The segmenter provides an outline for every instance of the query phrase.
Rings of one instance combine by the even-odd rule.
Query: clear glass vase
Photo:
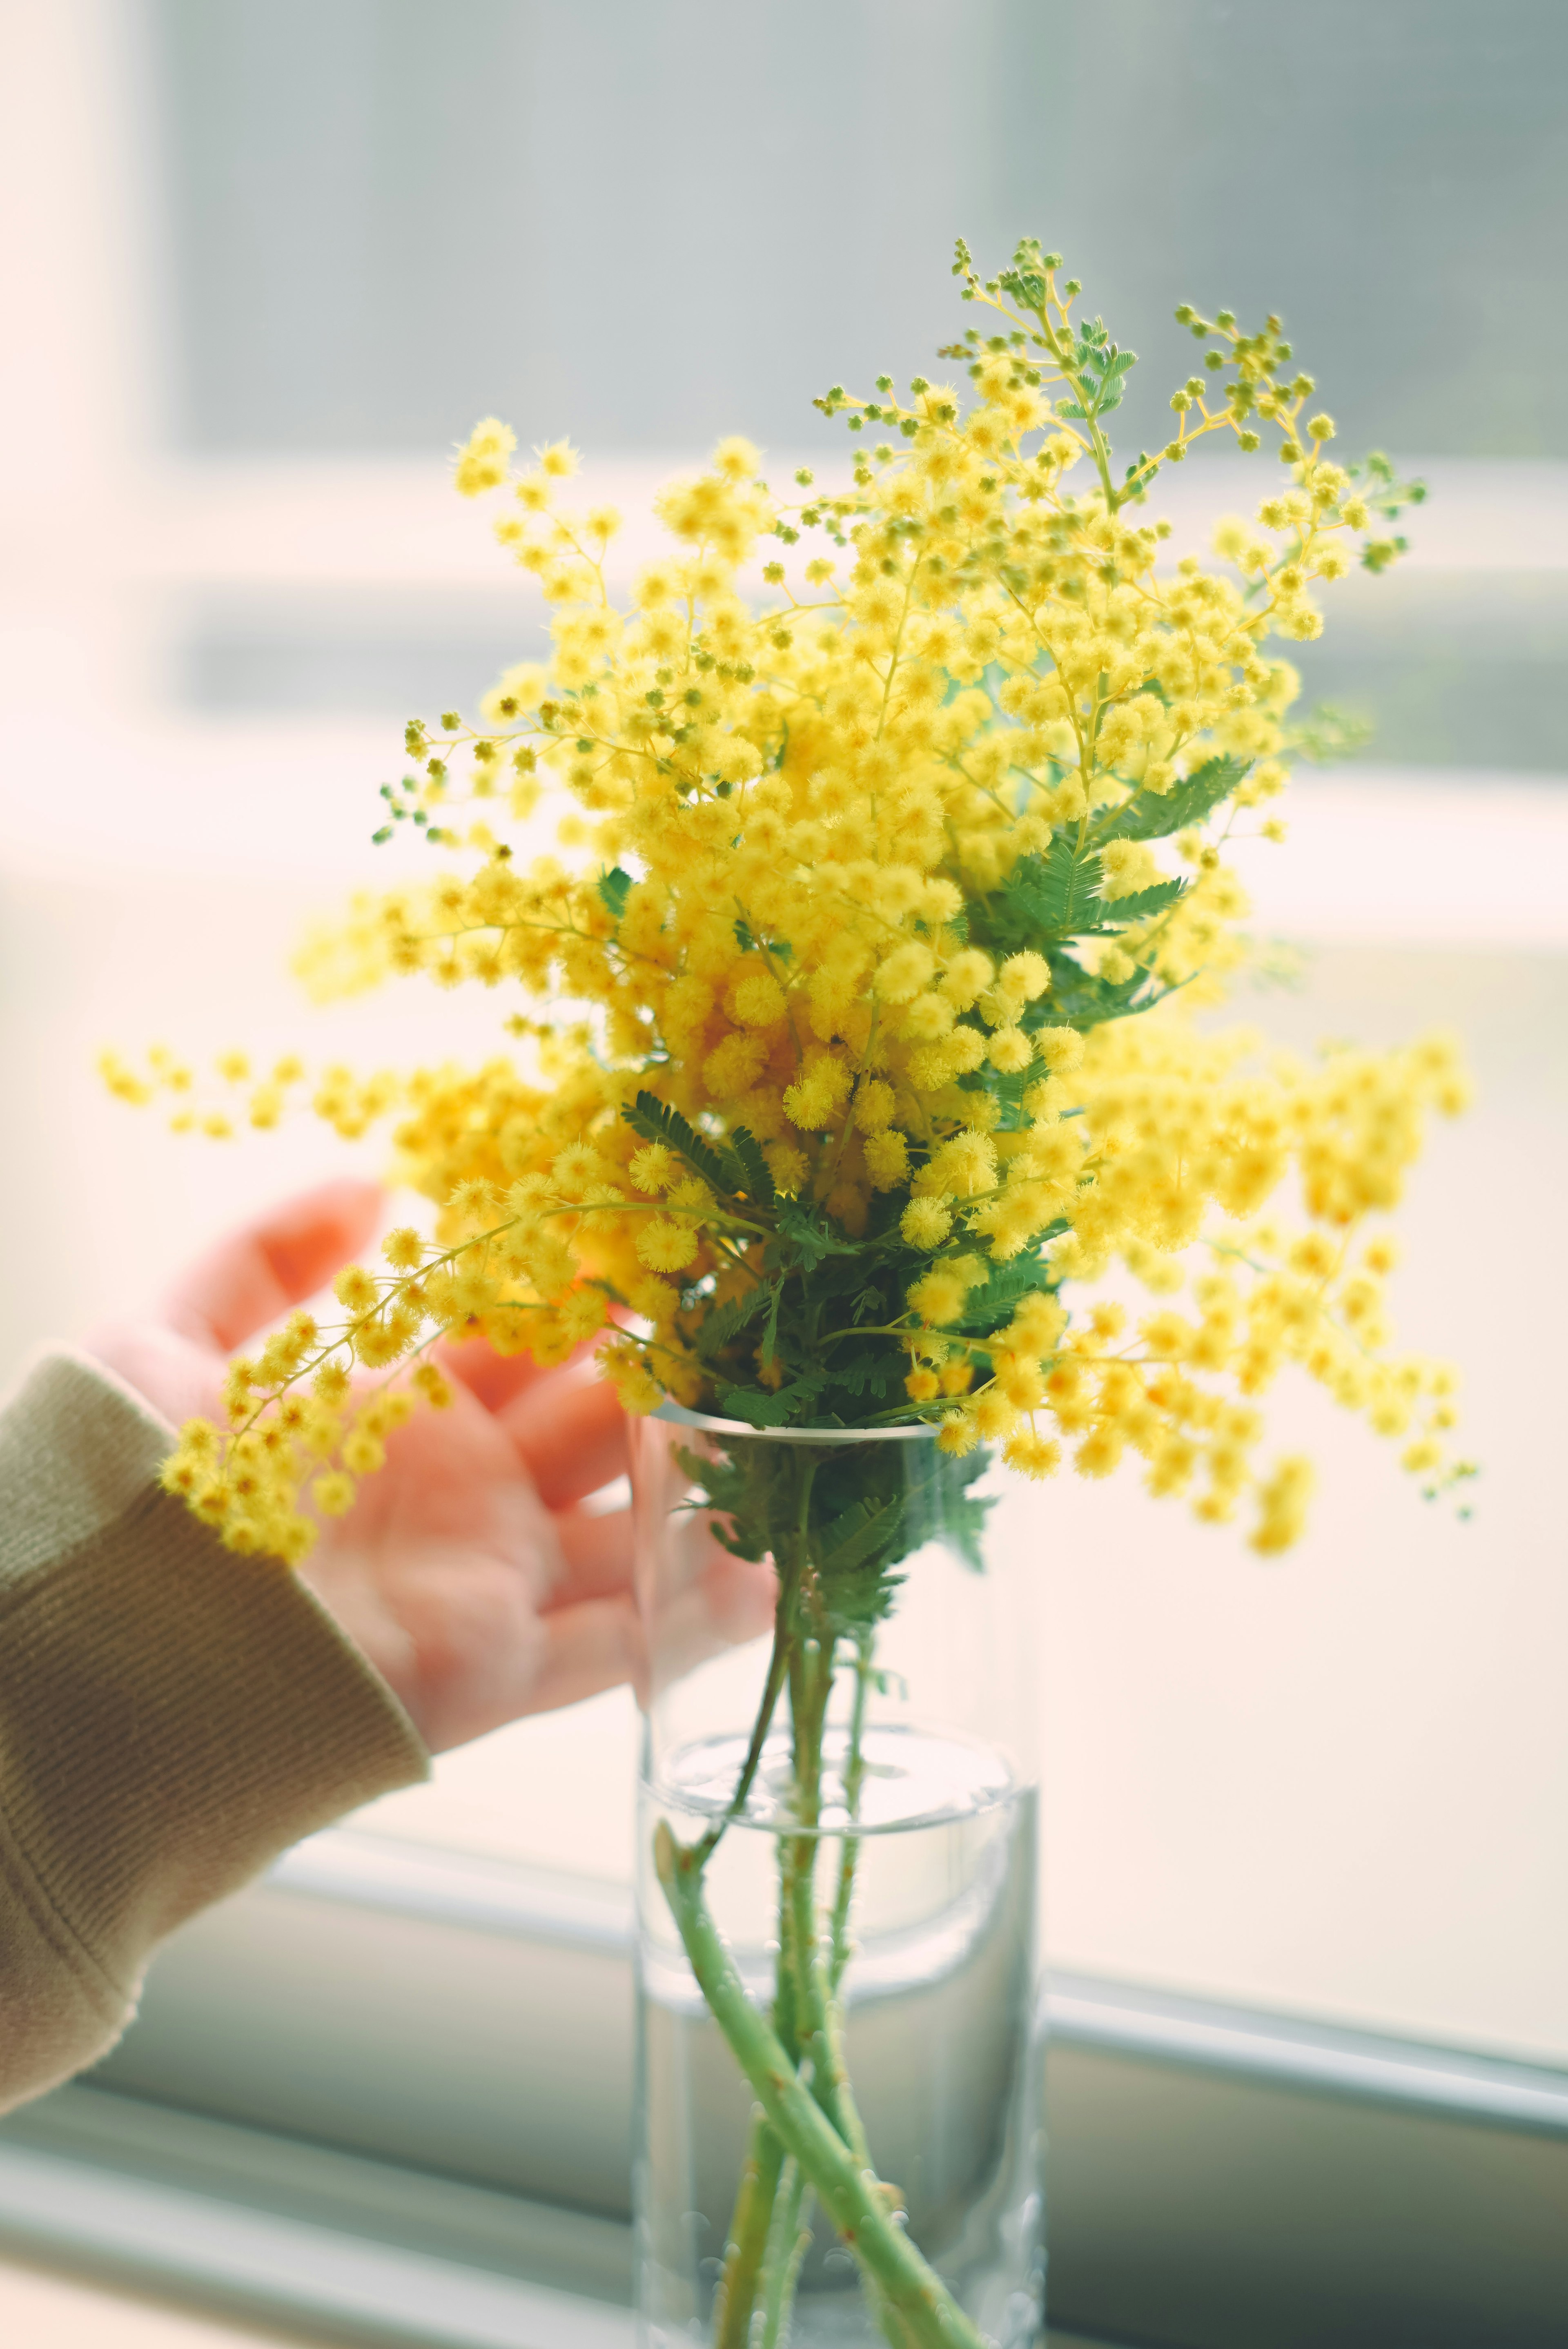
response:
[[[652,1654],[639,1821],[639,2099],[635,2190],[642,2318],[647,2341],[738,2349],[894,2343],[898,2349],[1024,2349],[1042,2325],[1043,2247],[1036,2013],[1036,1807],[1026,1537],[1017,1481],[938,1450],[929,1431],[760,1431],[668,1407],[637,1425],[633,1455],[641,1602]],[[738,1578],[773,1632],[733,1645]]]

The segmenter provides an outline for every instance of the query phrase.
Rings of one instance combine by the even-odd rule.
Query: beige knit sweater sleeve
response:
[[[389,1691],[302,1585],[277,1564],[231,1555],[154,1481],[172,1432],[127,1389],[80,1358],[57,1354],[42,1361],[0,1416],[0,2111],[40,2093],[106,2052],[130,2019],[150,1953],[183,1920],[243,1884],[288,1845],[363,1802],[428,1774],[426,1749]]]

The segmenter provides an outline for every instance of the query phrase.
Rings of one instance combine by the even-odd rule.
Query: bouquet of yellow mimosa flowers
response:
[[[379,841],[418,833],[441,857],[438,873],[361,899],[307,957],[318,993],[359,989],[405,972],[543,1002],[543,1019],[513,1010],[482,1066],[316,1078],[313,1106],[347,1137],[390,1120],[398,1178],[435,1205],[434,1234],[394,1229],[381,1266],[342,1274],[338,1326],[299,1315],[230,1375],[230,1427],[190,1426],[167,1474],[232,1547],[303,1557],[319,1515],[344,1512],[417,1394],[441,1402],[432,1340],[477,1326],[498,1350],[560,1362],[590,1340],[631,1411],[673,1397],[764,1426],[935,1420],[945,1453],[993,1443],[1025,1475],[1109,1475],[1130,1451],[1151,1486],[1222,1521],[1250,1492],[1265,1550],[1295,1536],[1309,1477],[1300,1461],[1255,1467],[1263,1394],[1291,1361],[1392,1437],[1428,1485],[1444,1474],[1451,1372],[1390,1351],[1382,1283],[1394,1252],[1367,1219],[1397,1204],[1429,1107],[1459,1108],[1466,1087],[1449,1039],[1303,1061],[1202,1019],[1247,956],[1246,901],[1223,853],[1237,832],[1277,833],[1298,677],[1268,644],[1320,634],[1319,588],[1399,553],[1389,521],[1415,495],[1382,459],[1341,466],[1279,327],[1181,311],[1205,364],[1174,397],[1175,438],[1119,472],[1105,429],[1134,357],[1075,307],[1057,257],[1025,242],[1000,277],[982,283],[961,244],[962,292],[995,321],[942,352],[968,381],[829,391],[817,406],[856,435],[852,479],[830,493],[803,471],[781,497],[740,438],[656,502],[670,543],[618,609],[604,575],[618,515],[562,503],[578,460],[560,442],[518,470],[510,429],[482,422],[457,460],[459,491],[500,501],[495,533],[553,609],[552,661],[509,670],[485,699],[482,726],[413,721]],[[1285,460],[1252,519],[1218,526],[1215,563],[1162,563],[1157,476],[1215,432]],[[305,1073],[297,1061],[256,1082],[233,1061],[253,1123],[271,1124]],[[553,854],[519,855],[547,792],[566,802]],[[1092,1291],[1120,1268],[1159,1300],[1142,1316]],[[1305,1228],[1282,1230],[1270,1205],[1291,1175]],[[178,1069],[108,1070],[135,1098]],[[367,1393],[354,1367],[406,1372]]]
[[[336,1281],[340,1319],[298,1312],[229,1374],[226,1425],[187,1425],[164,1475],[232,1549],[302,1560],[324,1519],[346,1513],[401,1420],[449,1393],[433,1345],[457,1332],[557,1365],[589,1347],[633,1413],[676,1405],[744,1431],[933,1429],[918,1475],[870,1443],[830,1459],[797,1441],[692,1456],[691,1474],[738,1554],[778,1565],[775,1661],[748,1768],[787,1692],[803,1785],[841,1656],[864,1672],[929,1492],[959,1537],[987,1453],[1030,1478],[1138,1466],[1149,1488],[1222,1522],[1247,1506],[1255,1549],[1276,1553],[1300,1532],[1311,1475],[1300,1458],[1260,1459],[1264,1397],[1289,1362],[1390,1438],[1429,1494],[1471,1472],[1449,1455],[1452,1371],[1391,1348],[1383,1215],[1398,1204],[1429,1111],[1460,1108],[1466,1082],[1449,1039],[1298,1058],[1211,1017],[1252,950],[1227,842],[1284,833],[1275,810],[1292,751],[1321,745],[1292,715],[1300,680],[1270,645],[1317,637],[1321,590],[1397,558],[1398,512],[1421,493],[1380,457],[1343,464],[1279,323],[1177,311],[1202,352],[1162,449],[1116,463],[1107,430],[1134,363],[1036,242],[987,280],[958,245],[960,295],[984,319],[939,354],[954,378],[828,389],[816,406],[850,432],[853,463],[826,487],[804,469],[782,485],[740,437],[657,497],[668,550],[612,595],[613,510],[572,500],[578,457],[561,440],[520,465],[511,430],[487,419],[457,457],[457,490],[492,502],[500,546],[536,580],[552,615],[550,660],[507,670],[480,715],[410,722],[377,841],[423,840],[429,870],[359,898],[305,957],[322,997],[411,974],[495,994],[490,1056],[388,1075],[229,1065],[238,1114],[268,1126],[300,1092],[345,1137],[388,1123],[397,1179],[430,1206]],[[895,2220],[867,2164],[847,2079],[829,2062],[837,1982],[811,1975],[812,1908],[786,1911],[773,2025],[736,1991],[703,1904],[702,1868],[722,1828],[688,1847],[662,1831],[658,1865],[696,1973],[758,2096],[758,2136],[733,2231],[717,2330],[736,2349],[789,2299],[769,2263],[782,2178],[821,2200],[861,2262],[878,2321],[902,2344],[978,2338]],[[1159,476],[1215,435],[1274,459],[1252,514],[1217,526],[1211,560],[1167,557]],[[171,1077],[113,1061],[109,1081],[137,1099]]]

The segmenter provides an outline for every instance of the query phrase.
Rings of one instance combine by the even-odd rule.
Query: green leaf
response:
[[[854,1395],[866,1393],[883,1394],[903,1368],[907,1358],[902,1354],[894,1356],[884,1350],[881,1352],[868,1351],[837,1362],[830,1373],[830,1384]]]
[[[1119,900],[1108,900],[1099,894],[1086,895],[1065,867],[1061,874],[1051,877],[1049,888],[1038,888],[1026,879],[1021,885],[1019,904],[1036,916],[1038,938],[1066,932],[1076,937],[1089,936],[1149,918],[1177,900],[1188,885],[1182,881],[1163,882]],[[1077,876],[1091,874],[1097,882],[1103,878],[1099,856],[1086,856],[1076,863]],[[1053,843],[1053,850],[1068,843]]]
[[[640,1091],[634,1104],[623,1107],[623,1118],[647,1142],[662,1144],[675,1153],[716,1190],[727,1194],[734,1187],[731,1171],[713,1144],[699,1135],[681,1113],[647,1091]]]
[[[729,1137],[728,1154],[733,1157],[744,1179],[735,1186],[760,1204],[772,1205],[776,1196],[774,1182],[760,1145],[748,1129],[740,1127]]]
[[[1106,903],[1099,893],[1104,874],[1096,850],[1078,856],[1073,842],[1057,833],[1046,855],[1021,857],[1000,886],[972,908],[975,944],[1009,955],[1021,947],[1044,947],[1051,939],[1064,939],[1103,927]]]
[[[823,1374],[812,1371],[775,1391],[720,1384],[717,1390],[722,1412],[757,1427],[781,1427],[790,1423],[799,1410],[812,1402],[825,1382]]]
[[[882,1503],[864,1498],[856,1501],[820,1536],[815,1557],[820,1573],[829,1578],[851,1572],[877,1555],[892,1549],[904,1513],[902,1495]]]
[[[767,1464],[757,1457],[761,1447],[744,1445],[734,1457],[717,1451],[710,1458],[683,1446],[675,1454],[694,1493],[702,1495],[715,1513],[711,1531],[725,1548],[743,1559],[758,1563],[767,1556],[772,1545],[769,1504],[771,1494]]]
[[[985,1335],[1007,1321],[1026,1296],[1052,1287],[1052,1267],[1040,1255],[1026,1253],[993,1266],[985,1284],[968,1292],[962,1319],[953,1327],[962,1335]]]
[[[990,1068],[970,1079],[964,1089],[986,1093],[1002,1109],[1002,1131],[1015,1131],[1020,1120],[1024,1094],[1041,1081],[1038,1066],[1032,1065],[1023,1070],[1004,1074]],[[1058,1016],[1047,996],[1026,1007],[1019,1022],[1027,1032],[1056,1021]]]
[[[852,1256],[858,1253],[857,1244],[844,1237],[831,1224],[823,1221],[796,1200],[787,1199],[779,1203],[778,1213],[778,1232],[793,1245],[805,1270],[810,1271],[824,1258],[830,1256]]]
[[[598,896],[617,925],[624,916],[626,902],[633,885],[633,876],[618,866],[599,875],[596,885]]]
[[[776,1358],[778,1344],[778,1333],[780,1307],[783,1296],[783,1283],[780,1279],[772,1286],[767,1319],[760,1350],[763,1367],[770,1369]]]
[[[1074,936],[1088,924],[1091,927],[1102,879],[1101,859],[1092,851],[1080,854],[1070,840],[1057,834],[1045,858],[1034,854],[1018,861],[1008,894],[1022,899],[1041,931]]]
[[[905,1578],[890,1571],[892,1560],[876,1560],[825,1581],[821,1587],[829,1634],[854,1637],[882,1622],[891,1612]]]
[[[714,1309],[703,1321],[696,1336],[698,1353],[711,1360],[751,1321],[769,1301],[770,1291],[765,1285],[758,1284]]]
[[[974,1571],[983,1572],[985,1562],[981,1541],[993,1498],[974,1495],[970,1488],[985,1472],[988,1462],[984,1449],[961,1459],[942,1453],[934,1443],[900,1446],[914,1455],[907,1462],[902,1552],[906,1557],[931,1540],[941,1542]]]
[[[779,939],[758,940],[743,916],[737,918],[733,926],[734,935],[743,953],[762,952],[779,960],[788,961],[792,957],[793,948],[788,940]]]
[[[911,1547],[905,1529],[906,1491],[896,1464],[890,1475],[884,1464],[862,1454],[837,1477],[819,1479],[825,1506],[819,1526],[813,1528],[812,1556],[829,1630],[841,1634],[868,1629],[889,1614],[902,1579],[890,1569]],[[839,1495],[858,1485],[847,1506],[834,1506]]]
[[[864,1278],[866,1268],[861,1250],[862,1244],[856,1244],[852,1249],[840,1247],[818,1264],[811,1272],[813,1296],[821,1299],[847,1299],[855,1294]],[[830,1316],[835,1326],[841,1322],[841,1314],[836,1309]]]
[[[1161,883],[1113,901],[1106,901],[1106,910],[1098,926],[1103,928],[1143,921],[1163,911],[1175,903],[1186,893],[1188,884],[1178,879]]]
[[[1289,747],[1315,763],[1327,763],[1335,760],[1352,756],[1371,741],[1375,729],[1366,718],[1326,704],[1316,706],[1293,728]]]
[[[1204,822],[1218,804],[1232,794],[1246,775],[1251,762],[1227,755],[1212,758],[1163,795],[1140,792],[1096,824],[1097,845],[1114,840],[1145,841],[1164,837]]]
[[[1166,990],[1149,991],[1155,984],[1147,971],[1140,968],[1125,981],[1114,982],[1087,972],[1068,956],[1052,957],[1053,982],[1049,1001],[1055,1008],[1054,1016],[1082,1030],[1145,1009]]]

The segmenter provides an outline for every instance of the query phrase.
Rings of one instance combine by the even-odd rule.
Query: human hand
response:
[[[626,1507],[594,1513],[580,1505],[626,1470],[626,1425],[613,1390],[583,1362],[543,1373],[525,1358],[501,1359],[481,1340],[441,1350],[455,1400],[442,1413],[422,1408],[388,1439],[387,1466],[364,1481],[351,1512],[327,1523],[300,1575],[397,1696],[432,1752],[457,1745],[521,1715],[569,1703],[626,1680],[644,1688],[646,1650],[632,1589],[632,1516]],[[373,1237],[383,1195],[376,1185],[337,1180],[282,1204],[221,1242],[181,1274],[159,1307],[97,1331],[87,1349],[175,1424],[198,1413],[222,1423],[222,1388],[229,1353],[315,1292]],[[715,1544],[698,1592],[707,1647],[755,1637],[772,1619],[772,1571],[735,1559]]]

